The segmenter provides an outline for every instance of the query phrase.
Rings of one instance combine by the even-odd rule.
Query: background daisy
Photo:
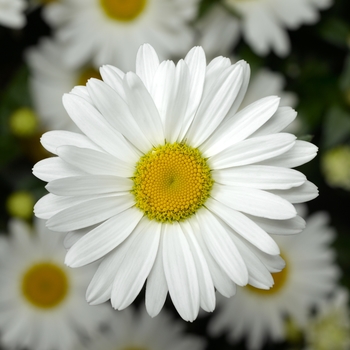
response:
[[[205,349],[205,341],[198,337],[184,333],[185,324],[179,320],[175,320],[166,310],[156,317],[151,319],[144,308],[137,310],[130,306],[128,309],[118,312],[109,320],[108,327],[105,332],[96,337],[85,346],[81,346],[76,350],[122,350],[126,349],[145,350],[162,350],[166,349],[173,350],[201,350]]]
[[[27,3],[23,0],[0,0],[0,25],[7,27],[14,28],[22,28],[26,23],[26,18],[24,12]]]
[[[236,284],[243,285],[249,283],[260,288],[269,288],[273,282],[270,272],[283,268],[278,246],[268,233],[278,230],[281,234],[301,232],[305,223],[297,214],[293,204],[311,200],[317,196],[317,188],[301,173],[290,168],[303,164],[315,156],[317,148],[309,143],[296,140],[294,135],[278,132],[294,120],[296,112],[288,107],[279,107],[279,98],[274,96],[259,100],[236,113],[248,87],[249,67],[243,60],[233,65],[228,58],[219,57],[207,65],[202,48],[195,47],[176,66],[170,61],[161,62],[151,45],[142,45],[138,54],[135,73],[122,73],[113,66],[103,66],[100,71],[103,81],[91,78],[86,87],[78,87],[62,98],[67,112],[85,135],[65,132],[48,132],[42,138],[43,147],[59,156],[38,162],[32,172],[47,183],[49,193],[35,205],[35,214],[46,220],[49,228],[63,232],[75,231],[68,236],[71,243],[65,262],[72,267],[79,267],[103,258],[87,292],[88,301],[95,304],[110,299],[114,308],[123,309],[132,303],[147,278],[146,305],[152,317],[160,311],[168,291],[177,310],[184,319],[194,321],[200,308],[211,312],[215,306],[214,287],[225,296],[233,296]]]
[[[23,221],[13,219],[9,225],[10,238],[0,240],[1,249],[0,264],[0,321],[1,343],[7,347],[14,348],[25,348],[39,350],[63,350],[74,349],[83,334],[94,334],[102,322],[109,316],[110,308],[106,305],[95,307],[89,306],[85,299],[85,290],[92,273],[91,266],[76,270],[69,269],[63,262],[65,251],[63,247],[63,237],[61,233],[48,232],[42,220],[36,220],[34,231]]]
[[[72,68],[68,66],[64,61],[64,51],[62,45],[50,39],[43,38],[37,46],[30,48],[26,53],[26,61],[30,70],[30,84],[31,92],[35,108],[40,119],[42,129],[47,130],[61,129],[63,130],[78,131],[78,129],[69,117],[62,103],[62,97],[65,92],[70,91],[75,85],[85,85],[88,79],[92,77],[99,78],[100,76],[97,70],[88,65],[82,67]]]
[[[73,67],[77,67],[91,61],[96,68],[104,64],[112,64],[125,71],[135,70],[134,58],[140,45],[147,42],[152,44],[162,57],[176,56],[184,54],[189,49],[193,39],[193,32],[188,23],[196,17],[198,0],[130,0],[126,1],[120,0],[64,0],[45,7],[45,19],[55,29],[57,39],[62,42],[65,48],[64,57],[66,63]]]
[[[282,256],[286,262],[285,269],[273,275],[276,284],[269,290],[265,291],[250,287],[238,288],[235,297],[230,299],[220,298],[220,307],[211,322],[209,329],[211,333],[216,335],[228,330],[228,339],[233,342],[245,337],[248,349],[258,349],[262,348],[266,340],[281,341],[285,340],[285,317],[290,316],[300,328],[305,328],[313,307],[324,302],[329,293],[335,290],[339,274],[339,269],[334,263],[335,256],[334,251],[330,248],[330,244],[335,238],[334,230],[327,225],[329,218],[326,213],[321,212],[311,215],[307,220],[306,229],[298,235],[285,237],[279,236],[274,237],[280,247]]]

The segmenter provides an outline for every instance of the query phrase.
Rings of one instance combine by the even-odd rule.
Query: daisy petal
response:
[[[198,279],[195,265],[191,251],[186,239],[178,223],[174,222],[173,224],[166,224],[163,239],[163,262],[165,275],[169,290],[170,295],[175,307],[183,319],[191,322],[197,317],[199,309],[200,301]]]
[[[122,136],[122,135],[115,130],[111,128],[110,124],[108,124],[104,117],[90,104],[82,98],[75,95],[65,94],[63,97],[63,104],[72,119],[84,134],[106,151],[121,159],[126,160],[135,158],[135,152]]]
[[[317,186],[316,186],[312,183],[310,181],[306,181],[304,184],[296,188],[294,188],[287,190],[274,190],[270,191],[270,192],[279,196],[287,200],[291,203],[301,203],[309,201],[317,197],[318,195],[318,191]]]
[[[131,190],[133,183],[131,179],[109,175],[87,175],[83,176],[78,176],[62,178],[54,180],[50,182],[46,185],[46,189],[52,193],[57,195],[64,196],[79,196],[99,194],[113,193],[127,191]]]
[[[93,142],[87,137],[84,135],[68,131],[49,131],[42,135],[41,142],[44,148],[53,154],[57,154],[56,152],[57,148],[63,145],[71,145],[83,148],[87,148],[96,150],[101,151],[102,149]]]
[[[33,168],[33,174],[40,179],[44,181],[49,182],[61,178],[86,175],[86,173],[67,163],[58,157],[51,157],[42,160],[35,164]]]
[[[293,147],[296,137],[290,134],[284,134],[280,133],[280,134],[269,135],[245,140],[228,148],[207,160],[212,169],[220,169],[251,164],[275,157],[286,152]]]
[[[141,219],[143,215],[140,211],[132,208],[126,210],[120,215],[115,215],[88,233],[72,246],[68,252],[65,259],[65,264],[71,267],[80,267],[95,261],[107,254],[125,240],[131,233]]]
[[[234,282],[240,285],[246,285],[248,281],[248,271],[240,253],[235,245],[230,238],[226,230],[211,212],[204,208],[203,208],[196,213],[197,221],[200,227],[203,238],[209,251],[220,266]]]
[[[215,180],[215,182],[226,185],[249,187],[267,190],[280,189],[289,189],[293,187],[301,186],[306,181],[306,177],[300,172],[290,169],[279,167],[252,165],[246,165],[248,166],[236,167],[212,171],[212,175]]]
[[[235,210],[256,216],[271,219],[281,220],[290,219],[296,216],[296,211],[293,205],[286,200],[266,191],[250,188],[245,188],[229,186],[224,186],[216,184],[212,191],[211,196],[219,202]]]
[[[119,132],[141,151],[144,152],[151,148],[151,144],[134,119],[128,105],[118,93],[100,80],[96,79],[90,79],[87,85],[87,87],[92,98],[97,107],[101,112],[111,126],[115,128]],[[137,153],[130,156],[132,160],[137,159]]]
[[[219,127],[216,131],[205,143],[201,148],[203,151],[206,157],[212,156],[245,139],[251,135],[275,113],[278,107],[280,99],[275,96],[268,96],[270,97],[263,98],[251,104],[230,118],[228,118]]]
[[[105,65],[100,68],[100,73],[102,78],[104,82],[117,92],[117,93],[124,101],[126,100],[125,93],[123,87],[123,81],[124,73],[122,76],[116,72],[116,67],[114,67],[109,65]]]
[[[203,97],[197,111],[191,126],[186,136],[193,147],[197,147],[203,143],[215,130],[222,121],[231,107],[241,87],[242,83],[243,70],[240,65],[235,65],[229,67],[220,75],[212,86],[206,85],[203,92]]]
[[[164,249],[158,249],[157,255],[152,268],[147,279],[146,292],[145,299],[146,307],[147,311],[151,317],[155,317],[161,310],[165,302],[168,291],[168,288],[165,276],[163,262],[163,258],[162,254]],[[159,247],[163,247],[163,238],[164,224],[161,230],[162,231],[160,235]]]
[[[194,260],[196,267],[198,278],[201,300],[200,304],[203,309],[208,312],[212,312],[215,308],[215,291],[213,281],[206,260],[200,247],[197,241],[195,233],[189,223],[185,221],[180,223],[181,228],[184,233],[190,247]]]
[[[87,301],[92,305],[97,305],[106,301],[111,298],[111,293],[115,274],[124,258],[129,248],[133,241],[133,235],[130,235],[107,255],[104,258],[101,262],[94,275],[87,289],[86,296]]]
[[[129,71],[125,76],[125,77],[123,82],[127,100],[132,114],[134,117],[138,125],[147,137],[153,146],[157,146],[164,143],[164,135],[163,126],[157,109],[151,96],[140,78],[135,74]]]
[[[112,305],[115,309],[122,310],[131,304],[139,293],[146,280],[153,265],[158,251],[161,225],[159,223],[147,219],[141,221],[133,233],[133,241],[121,264],[116,273],[112,289],[111,300]]]
[[[75,174],[70,176],[81,175],[86,172],[87,173],[97,175],[114,175],[120,177],[131,177],[134,172],[134,168],[131,164],[123,161],[107,153],[99,152],[94,150],[72,146],[60,146],[57,152],[60,158],[71,165],[81,169],[81,174]]]
[[[274,158],[261,161],[259,164],[264,165],[278,166],[282,167],[291,168],[297,167],[306,163],[313,159],[316,156],[318,148],[314,145],[308,142],[303,141],[299,140],[296,140],[294,145],[288,152],[282,153],[278,156]]]
[[[268,254],[275,255],[280,253],[278,246],[274,240],[260,227],[246,216],[243,214],[226,206],[221,203],[209,198],[206,203],[206,207],[215,214],[219,217],[229,226],[236,232],[259,249],[263,251]]]
[[[47,222],[47,226],[54,231],[63,232],[71,231],[96,224],[108,219],[129,208],[134,204],[134,197],[130,194],[120,196],[106,197],[92,199],[79,204],[73,205],[68,208],[61,211],[50,218]]]
[[[148,44],[143,44],[139,49],[137,53],[136,62],[136,73],[141,79],[148,90],[151,91],[151,87],[153,82],[154,75],[159,65],[159,60],[158,56],[156,52],[152,46]]]

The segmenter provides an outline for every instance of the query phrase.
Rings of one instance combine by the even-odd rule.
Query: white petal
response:
[[[155,73],[159,65],[159,59],[156,52],[152,46],[148,44],[144,44],[140,46],[140,47],[137,53],[136,62],[136,73],[141,79],[148,90],[151,91],[151,85],[152,85]]]
[[[169,290],[170,295],[175,307],[180,315],[183,319],[191,322],[197,317],[199,309],[200,301],[198,279],[195,265],[191,251],[186,239],[178,223],[175,223],[169,224],[165,224],[165,230],[163,238],[163,247],[160,248],[163,250],[163,262],[165,275]]]
[[[100,68],[100,73],[102,78],[104,82],[117,92],[117,93],[125,102],[125,93],[123,87],[123,81],[124,73],[122,77],[117,71],[116,73],[116,67],[114,67],[109,65],[105,65]],[[89,80],[88,85],[90,81],[91,80]]]
[[[266,191],[250,188],[235,187],[231,186],[226,186],[215,184],[210,195],[218,201],[235,210],[244,212],[245,213],[260,217],[279,220],[290,219],[296,216],[296,211],[293,205],[288,202],[288,201]]]
[[[204,208],[203,208],[196,213],[197,221],[201,229],[201,233],[209,251],[220,266],[228,275],[233,281],[239,285],[246,285],[248,281],[248,273],[247,268],[238,249],[230,238],[228,232],[211,212]]]
[[[164,144],[164,135],[163,126],[158,111],[150,94],[139,77],[135,74],[129,71],[125,76],[123,83],[128,103],[130,110],[138,125],[146,136],[153,146]]]
[[[65,237],[63,243],[64,246],[67,250],[71,248],[78,240],[82,238],[85,233],[83,232],[75,231],[71,231],[73,232],[69,232]]]
[[[229,67],[218,76],[211,86],[205,85],[202,99],[190,128],[186,136],[189,142],[193,147],[197,147],[203,143],[215,130],[220,124],[231,107],[240,90],[242,84],[243,68],[239,65],[235,65]]]
[[[218,264],[213,257],[209,251],[205,243],[201,234],[200,233],[200,229],[198,225],[196,218],[189,220],[189,222],[193,230],[193,232],[198,233],[196,236],[197,241],[201,249],[209,268],[214,284],[215,288],[224,296],[228,298],[234,295],[236,291],[236,285]]]
[[[182,140],[191,124],[200,102],[202,96],[205,78],[206,68],[206,60],[204,50],[200,47],[194,47],[189,51],[184,60],[189,68],[190,74],[190,86],[189,101],[186,112],[184,115],[183,124],[179,137],[179,140]]]
[[[126,102],[117,92],[101,81],[96,79],[92,79],[88,81],[87,87],[95,104],[109,123],[113,127],[124,136],[136,147],[143,152],[147,152],[152,146],[151,144],[135,120]],[[136,154],[131,156],[131,160],[136,160]]]
[[[143,216],[142,212],[134,208],[130,208],[119,214],[112,217],[88,233],[72,246],[68,252],[65,259],[65,264],[71,267],[78,267],[86,265],[106,255],[126,239],[132,232]]]
[[[97,175],[114,175],[120,177],[132,177],[135,170],[135,165],[130,162],[125,162],[107,153],[99,152],[94,150],[72,146],[60,146],[57,152],[59,156],[66,162],[82,170],[81,173],[87,173]]]
[[[274,190],[270,191],[270,192],[279,196],[287,200],[292,203],[301,203],[312,200],[318,196],[318,191],[317,186],[316,186],[312,183],[310,181],[306,181],[304,184],[298,187],[287,190]]]
[[[106,256],[102,260],[89,285],[86,292],[86,298],[88,302],[92,305],[100,304],[110,299],[111,295],[112,287],[115,276],[115,274],[124,258],[129,248],[133,241],[133,234],[130,234],[127,238]]]
[[[57,157],[51,157],[42,160],[35,164],[33,168],[33,174],[38,178],[44,181],[49,182],[56,179],[68,177],[86,175],[85,171],[80,170],[73,166],[65,162],[61,159]]]
[[[130,191],[133,185],[133,181],[127,178],[108,175],[86,175],[84,176],[78,176],[62,178],[54,180],[50,182],[46,185],[46,189],[50,192],[57,195],[66,196],[78,196],[100,194],[113,193],[126,191]]]
[[[279,167],[252,165],[247,165],[247,166],[228,168],[227,169],[213,170],[212,173],[213,178],[217,183],[238,186],[258,188],[266,190],[275,189],[287,189],[301,185],[306,181],[306,177],[300,172],[291,169]]]
[[[306,163],[313,159],[316,156],[318,148],[314,145],[306,141],[296,140],[294,146],[288,151],[274,158],[265,160],[260,162],[259,164],[284,167],[291,168],[297,167]]]
[[[198,243],[194,232],[192,228],[189,223],[185,221],[180,223],[181,228],[184,233],[190,247],[194,260],[196,267],[199,285],[201,300],[200,304],[203,309],[208,312],[212,312],[215,308],[215,291],[212,277],[206,261],[202,251]]]
[[[131,304],[139,293],[146,280],[153,265],[158,251],[160,235],[161,224],[155,221],[151,221],[146,218],[145,221],[141,221],[132,234],[135,236],[131,245],[116,273],[112,289],[111,300],[112,306],[116,309],[120,310],[125,308]]]
[[[168,288],[165,276],[163,262],[163,243],[164,225],[162,225],[161,235],[160,236],[159,247],[155,261],[147,279],[146,292],[145,299],[146,307],[147,311],[151,317],[155,317],[161,310],[165,302],[168,291]]]
[[[299,233],[305,229],[305,220],[299,216],[286,220],[273,220],[247,215],[255,222],[264,230],[270,234],[278,234],[283,235],[294,234]]]
[[[61,211],[50,218],[47,222],[47,226],[52,230],[60,232],[66,232],[90,226],[106,220],[131,207],[134,203],[134,198],[130,193],[125,195],[92,199],[79,204],[72,205],[68,208]]]
[[[221,203],[209,198],[206,202],[206,207],[215,214],[219,217],[229,226],[236,232],[259,249],[263,251],[268,254],[275,255],[280,253],[278,246],[274,240],[261,228],[255,223],[243,214],[226,206]]]
[[[56,152],[57,148],[63,145],[71,145],[79,147],[92,149],[100,151],[103,150],[93,142],[87,137],[84,135],[72,132],[66,131],[49,131],[42,135],[41,142],[44,148],[53,154],[57,154]]]
[[[289,125],[293,122],[297,115],[296,111],[290,107],[279,107],[274,115],[263,125],[252,135],[254,137],[277,133],[278,133],[285,129]]]
[[[296,137],[290,134],[280,133],[279,134],[269,135],[244,140],[228,148],[214,156],[208,159],[208,163],[212,169],[221,169],[236,166],[241,166],[264,161],[264,160],[276,157],[286,152],[293,147]]]
[[[82,98],[75,95],[65,94],[63,97],[63,103],[68,113],[73,120],[84,134],[85,134],[94,142],[106,151],[123,160],[128,161],[131,157],[131,159],[135,158],[135,153],[131,146],[130,146],[119,132],[111,127],[100,113],[90,104]]]
[[[205,143],[201,148],[203,151],[206,157],[212,156],[245,139],[255,132],[262,125],[273,116],[278,107],[280,99],[274,95],[269,97],[263,98],[249,105],[235,115],[225,120],[216,131]]]

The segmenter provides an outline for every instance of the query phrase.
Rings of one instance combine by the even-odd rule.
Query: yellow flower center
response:
[[[100,75],[99,71],[92,67],[86,67],[80,71],[77,78],[76,85],[86,85],[88,79],[93,78],[101,79],[101,75]]]
[[[37,307],[44,309],[56,307],[59,304],[64,300],[68,292],[68,279],[66,273],[58,266],[49,262],[44,262],[33,265],[30,269],[28,269],[25,273],[22,280],[22,292],[28,302]]]
[[[131,21],[135,19],[142,13],[146,6],[147,2],[146,0],[100,0],[100,4],[103,10],[108,17],[114,20],[125,22]]]
[[[273,295],[281,290],[285,284],[287,280],[289,273],[289,269],[286,264],[286,267],[281,271],[276,273],[272,273],[272,274],[274,281],[274,285],[268,290],[267,290],[256,288],[250,285],[247,285],[246,288],[254,293],[255,293],[268,296]]]
[[[180,143],[173,143],[155,147],[141,158],[137,164],[133,179],[134,183],[132,190],[136,200],[136,207],[142,210],[149,219],[161,222],[168,222],[181,221],[186,219],[195,213],[205,202],[209,196],[213,183],[210,170],[205,159],[201,155],[199,150]]]

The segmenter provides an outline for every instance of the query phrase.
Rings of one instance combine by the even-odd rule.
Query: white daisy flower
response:
[[[266,340],[281,341],[285,339],[285,315],[289,316],[301,327],[305,327],[312,307],[323,302],[328,294],[335,289],[339,274],[339,270],[334,261],[335,253],[329,246],[335,236],[333,229],[327,226],[328,216],[322,211],[309,217],[306,221],[306,229],[298,235],[286,237],[274,237],[280,247],[282,256],[286,262],[286,267],[280,272],[273,274],[275,284],[271,290],[260,290],[253,287],[238,288],[235,297],[230,299],[221,298],[219,310],[212,320],[209,328],[211,333],[217,335],[224,330],[228,330],[228,339],[233,342],[246,336],[247,345],[248,349],[258,349],[262,348]]]
[[[155,318],[151,319],[144,308],[137,311],[129,307],[128,309],[118,312],[108,323],[108,329],[104,333],[89,340],[86,346],[81,346],[75,350],[124,350],[128,349],[137,350],[197,350],[201,350],[205,348],[205,341],[198,337],[184,333],[184,323],[175,320],[165,311]]]
[[[0,0],[0,25],[7,27],[18,29],[22,28],[26,23],[26,17],[24,13],[26,6],[26,2],[23,0]]]
[[[325,9],[332,5],[333,0],[231,0],[224,0],[224,4],[238,14],[241,19],[231,19],[239,21],[243,37],[250,47],[259,55],[267,55],[271,49],[279,56],[286,56],[290,51],[290,41],[284,26],[288,29],[297,29],[303,24],[313,24],[319,20],[319,10]]]
[[[51,233],[45,226],[43,220],[36,220],[34,233],[25,222],[14,219],[9,224],[10,235],[9,240],[0,240],[0,326],[1,342],[4,346],[14,348],[28,348],[38,350],[65,350],[72,349],[77,344],[79,332],[95,333],[100,323],[110,316],[111,309],[105,305],[94,307],[88,305],[84,297],[85,291],[93,271],[92,267],[76,270],[70,269],[62,263],[65,253],[63,246],[63,237],[61,233]]]
[[[44,17],[50,25],[54,27],[58,39],[63,43],[65,48],[64,57],[67,63],[74,68],[85,64],[87,59],[97,67],[106,64],[112,64],[123,70],[135,70],[134,58],[140,45],[147,42],[152,44],[161,56],[168,57],[172,55],[182,55],[191,47],[193,40],[193,31],[188,24],[197,16],[197,6],[198,0],[65,0],[45,6]]]
[[[259,100],[237,113],[248,83],[250,67],[243,61],[231,65],[229,58],[217,57],[207,67],[204,51],[198,47],[194,48],[176,65],[171,61],[159,62],[157,54],[150,45],[143,45],[138,52],[135,72],[125,74],[115,67],[105,66],[100,69],[103,80],[90,79],[86,87],[78,87],[62,98],[69,115],[85,135],[59,131],[48,132],[42,136],[42,146],[58,156],[38,162],[32,172],[47,183],[49,193],[34,206],[36,215],[47,220],[47,227],[62,232],[71,232],[67,237],[66,245],[69,250],[65,261],[68,266],[79,267],[101,259],[101,263],[87,291],[87,300],[94,305],[110,299],[114,308],[123,309],[132,303],[147,279],[146,304],[149,314],[154,316],[161,310],[168,291],[179,314],[186,320],[195,320],[200,307],[211,312],[215,306],[214,286],[225,297],[235,294],[235,284],[242,285],[249,283],[262,288],[269,288],[273,282],[270,272],[282,269],[285,263],[279,256],[279,247],[268,233],[296,233],[304,229],[304,221],[298,216],[292,203],[303,202],[317,197],[317,188],[298,171],[289,169],[305,163],[315,156],[317,148],[308,142],[298,141],[294,135],[279,132],[295,118],[296,112],[288,107],[279,107],[279,97],[273,96]]]
[[[100,78],[99,72],[90,65],[86,65],[78,69],[71,68],[65,64],[63,59],[64,55],[62,45],[49,39],[45,38],[40,41],[38,46],[30,48],[26,53],[25,57],[30,70],[30,90],[35,108],[41,121],[42,127],[48,130],[62,129],[72,131],[79,131],[74,123],[69,117],[62,104],[62,97],[65,92],[70,91],[75,85],[85,85],[88,79],[92,77]]]
[[[305,350],[348,350],[350,347],[350,323],[349,300],[349,296],[348,292],[345,288],[339,287],[335,292],[331,299],[323,302],[316,316],[310,320],[306,328],[305,336],[307,345]]]

